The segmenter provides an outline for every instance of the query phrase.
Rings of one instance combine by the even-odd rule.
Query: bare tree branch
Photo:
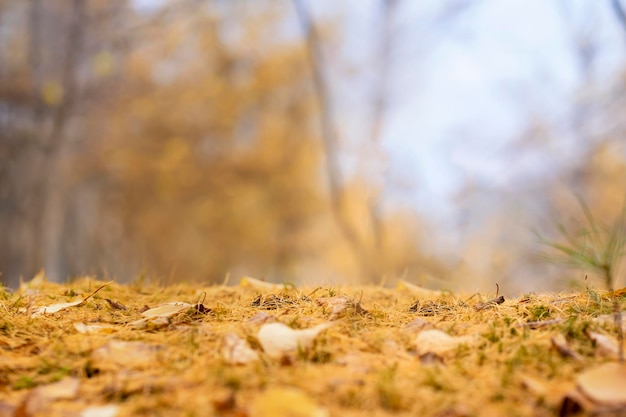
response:
[[[626,13],[620,1],[621,0],[613,0],[611,1],[613,9],[618,20],[623,29],[626,30]]]
[[[60,240],[63,234],[65,212],[66,208],[65,195],[65,186],[61,167],[63,155],[66,145],[66,125],[75,105],[78,94],[78,72],[79,62],[83,49],[85,18],[85,0],[73,0],[71,21],[67,34],[65,49],[65,57],[62,69],[62,86],[63,98],[53,115],[52,128],[44,145],[45,161],[43,165],[43,201],[40,218],[41,250],[41,257],[45,268],[53,279],[60,279],[61,269],[61,247]]]

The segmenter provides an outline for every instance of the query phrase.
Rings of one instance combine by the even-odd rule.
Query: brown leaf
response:
[[[40,386],[31,390],[22,403],[15,411],[15,416],[29,417],[41,413],[49,407],[49,403],[58,400],[69,400],[73,399],[77,396],[80,383],[78,378],[69,377],[48,385]]]
[[[594,402],[602,405],[621,406],[626,413],[626,363],[609,362],[583,372],[576,377],[576,382],[579,389]]]
[[[246,323],[253,325],[257,325],[269,322],[273,322],[277,320],[276,319],[275,317],[263,311],[259,311],[254,315],[246,320]]]
[[[415,340],[416,353],[420,356],[430,352],[438,355],[442,355],[453,351],[458,347],[462,345],[466,345],[470,346],[474,345],[478,342],[478,338],[474,335],[458,336],[451,336],[442,331],[434,329],[427,330],[424,330],[418,334]]]
[[[104,370],[116,370],[122,368],[145,369],[156,365],[157,359],[157,353],[160,348],[159,346],[151,345],[140,342],[132,342],[115,340],[111,340],[106,344],[94,350],[91,355],[91,364],[95,369]]]
[[[432,323],[431,323],[420,317],[418,317],[413,320],[405,325],[403,329],[410,331],[420,331],[432,327]]]
[[[362,307],[360,302],[356,302],[345,296],[336,296],[332,297],[322,297],[315,300],[321,306],[326,306],[332,308],[329,318],[330,321],[333,321],[339,318],[348,308],[352,308],[356,314],[361,315],[369,315],[370,313]]]

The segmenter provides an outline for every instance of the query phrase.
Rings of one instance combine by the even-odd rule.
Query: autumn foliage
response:
[[[325,164],[329,157],[319,133],[320,103],[316,102],[306,47],[288,8],[273,2],[251,5],[174,2],[146,11],[126,2],[6,2],[1,4],[1,15],[17,23],[3,35],[5,70],[0,78],[0,99],[7,109],[0,152],[5,161],[0,179],[4,192],[0,221],[5,229],[0,245],[0,266],[5,281],[13,283],[43,266],[54,280],[99,271],[125,280],[144,272],[161,279],[221,281],[228,275],[250,274],[288,281],[379,280],[385,276],[401,274],[411,266],[423,270],[438,263],[424,260],[418,248],[419,230],[412,214],[387,211],[373,219],[369,208],[373,193],[360,177],[343,177],[336,203],[327,188]],[[384,228],[384,241],[372,237],[373,221]],[[54,26],[60,36],[48,36]],[[350,230],[349,240],[341,230]]]

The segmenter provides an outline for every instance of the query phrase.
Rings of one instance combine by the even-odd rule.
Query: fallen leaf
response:
[[[474,335],[456,336],[451,336],[444,332],[436,329],[427,329],[429,330],[424,330],[418,334],[414,342],[417,354],[420,356],[430,352],[440,355],[451,352],[461,345],[465,345],[472,346],[478,342],[478,338]]]
[[[246,320],[246,323],[254,325],[257,325],[269,322],[273,322],[277,319],[273,316],[263,311],[259,311],[261,312],[258,312],[254,315]]]
[[[576,382],[579,389],[594,402],[604,405],[617,406],[626,406],[626,364],[615,362],[609,362],[583,372],[576,377]]]
[[[35,308],[31,313],[31,317],[37,317],[41,315],[48,314],[52,314],[60,311],[70,307],[77,306],[83,303],[85,301],[81,299],[72,302],[52,304],[53,305],[39,307]]]
[[[193,307],[193,305],[188,303],[182,302],[169,302],[171,303],[166,303],[153,308],[148,309],[141,313],[142,316],[146,318],[165,317],[170,317],[175,315],[182,311]]]
[[[417,296],[421,299],[436,299],[442,297],[444,294],[444,292],[436,290],[427,289],[400,279],[397,285],[397,289],[401,291],[407,291]]]
[[[181,312],[197,306],[195,306],[189,303],[181,302],[172,302],[166,303],[153,308],[149,308],[143,311],[141,314],[144,318],[128,323],[128,326],[138,330],[156,330],[163,327],[169,326],[170,322],[170,318]]]
[[[106,344],[94,350],[90,356],[92,368],[103,370],[116,370],[120,368],[145,369],[156,365],[157,359],[157,353],[160,348],[159,346],[151,345],[140,342],[132,342],[115,340],[111,340]]]
[[[351,301],[348,297],[342,296],[336,296],[332,297],[327,297],[317,298],[316,301],[320,306],[326,306],[332,308],[331,314],[328,320],[332,321],[339,317],[348,307],[351,303]]]
[[[224,337],[224,341],[221,350],[221,354],[226,363],[233,365],[243,365],[260,359],[258,353],[251,348],[246,341],[242,339],[237,335],[233,333],[229,333]]]
[[[45,306],[34,308],[31,312],[31,317],[35,317],[46,314],[52,314],[70,307],[82,305],[83,304],[103,288],[111,284],[113,281],[104,284],[99,287],[94,291],[87,296],[80,300],[73,301],[73,302],[53,304],[54,305]]]
[[[404,325],[403,329],[410,331],[419,331],[432,327],[432,323],[431,323],[420,317],[418,317],[413,320],[405,325]]]
[[[77,395],[80,384],[79,378],[70,377],[51,384],[37,387],[31,390],[20,405],[15,411],[15,416],[32,416],[41,413],[49,407],[49,403],[58,400],[67,400],[74,399]]]
[[[80,417],[114,417],[118,415],[119,411],[119,407],[115,405],[106,405],[104,406],[93,406],[88,408],[84,410],[80,413]]]
[[[145,318],[134,321],[127,324],[130,328],[131,327],[136,330],[156,330],[165,327],[169,326],[171,323],[169,317],[154,317],[152,318]]]
[[[269,310],[273,310],[290,306],[296,305],[299,301],[299,299],[288,294],[283,293],[279,294],[272,294],[262,295],[260,294],[251,302],[251,306],[265,309]]]
[[[257,337],[265,353],[272,358],[281,358],[298,351],[298,349],[305,350],[311,347],[316,337],[324,330],[332,326],[332,323],[323,323],[308,329],[300,330],[295,330],[281,323],[269,323],[261,326]]]
[[[261,280],[250,277],[242,277],[240,281],[240,287],[250,287],[258,289],[273,290],[283,290],[285,287],[285,285],[266,282]]]
[[[270,388],[256,397],[251,404],[251,416],[258,417],[329,417],[329,412],[317,404],[307,395],[301,391],[293,388]]]
[[[86,334],[94,333],[107,334],[113,333],[117,330],[115,326],[107,324],[87,324],[80,322],[74,322],[73,326],[79,333]]]
[[[370,313],[361,306],[360,302],[356,302],[345,296],[335,296],[333,297],[324,297],[316,299],[317,305],[331,307],[332,309],[329,318],[330,321],[336,320],[338,318],[349,308],[353,308],[356,314],[365,315]]]

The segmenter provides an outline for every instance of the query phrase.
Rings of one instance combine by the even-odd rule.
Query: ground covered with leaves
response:
[[[135,284],[123,285],[84,278],[64,285],[49,283],[40,275],[14,292],[0,289],[0,416],[232,416],[446,416],[483,416],[624,415],[626,411],[626,368],[617,361],[618,343],[610,296],[619,297],[623,308],[626,301],[623,295],[588,289],[567,294],[529,294],[510,299],[493,294],[467,296],[424,290],[403,281],[394,289],[378,287],[338,287],[298,288],[245,279],[233,286],[178,285],[165,287]]]

